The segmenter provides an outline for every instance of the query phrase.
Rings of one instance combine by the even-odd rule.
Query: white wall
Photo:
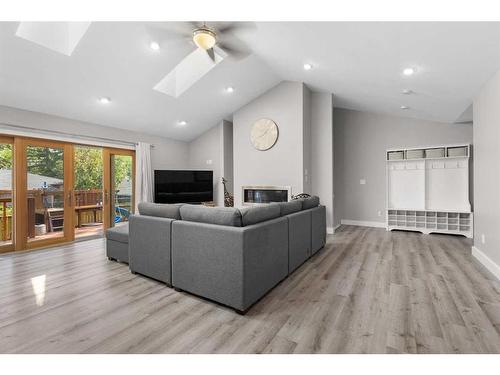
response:
[[[320,197],[322,204],[326,206],[327,226],[329,232],[333,232],[333,213],[334,209],[333,204],[334,200],[333,189],[334,180],[333,171],[333,105],[333,95],[329,93],[320,93],[312,92],[310,105],[311,123],[311,168],[309,172],[311,183],[311,193]]]
[[[247,185],[291,186],[292,194],[303,193],[303,97],[304,87],[302,83],[285,81],[279,84],[234,113],[233,118],[234,181],[235,206],[240,206],[242,202],[242,196],[241,187]],[[279,128],[279,135],[277,143],[270,149],[266,151],[257,151],[250,142],[250,133],[252,125],[261,118],[268,118],[274,120]]]
[[[223,205],[223,186],[221,185],[221,181],[223,165],[223,157],[222,150],[223,146],[222,141],[222,123],[220,123],[210,129],[189,143],[189,169],[202,170],[213,170],[214,200],[217,205]]]
[[[482,89],[473,102],[474,120],[474,233],[474,247],[473,254],[500,279],[500,169],[499,165],[500,159],[500,70]],[[481,240],[484,235],[484,244]]]
[[[386,196],[386,173],[385,150],[390,148],[434,145],[454,143],[472,143],[472,124],[449,124],[418,120],[335,108],[333,112],[334,134],[334,224],[338,225],[341,219],[361,221],[385,222]],[[360,185],[360,179],[366,179],[366,185]],[[382,215],[378,216],[379,210]]]
[[[116,128],[103,126],[60,117],[8,107],[0,106],[0,134],[2,131],[2,124],[25,126],[47,131],[64,132],[83,136],[102,137],[119,141],[134,142],[139,141],[154,144],[152,151],[152,163],[153,169],[182,169],[188,167],[188,147],[187,143],[160,137],[143,134],[139,132],[134,132]],[[48,134],[46,138],[51,138]]]

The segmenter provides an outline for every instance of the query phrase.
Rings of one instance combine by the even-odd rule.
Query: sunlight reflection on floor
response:
[[[46,275],[42,275],[31,278],[31,282],[33,290],[35,297],[36,305],[39,306],[43,306],[45,301],[46,279]]]

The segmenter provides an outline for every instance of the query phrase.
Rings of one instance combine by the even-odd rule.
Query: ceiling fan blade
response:
[[[228,38],[218,43],[218,46],[226,52],[232,58],[236,60],[241,60],[252,54],[252,50],[243,42],[233,36],[234,37]]]
[[[257,27],[255,22],[240,21],[236,22],[213,22],[213,26],[218,33],[230,33],[247,32],[251,32],[256,31]]]
[[[215,53],[213,48],[211,48],[206,51],[211,60],[215,63],[216,62]]]
[[[247,57],[253,53],[250,50],[234,49],[230,47],[224,46],[226,45],[221,45],[220,47],[223,51],[227,53],[230,59],[237,60],[237,61],[245,59]]]

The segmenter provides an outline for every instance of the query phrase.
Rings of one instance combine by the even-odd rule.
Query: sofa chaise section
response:
[[[129,222],[106,230],[106,254],[109,260],[119,261],[129,263]]]
[[[176,219],[180,219],[179,210],[180,206],[174,205],[147,203],[140,203],[138,207],[140,215],[132,215],[130,218],[129,253],[129,265],[131,272],[140,274],[163,282],[171,287],[171,232],[172,224]]]

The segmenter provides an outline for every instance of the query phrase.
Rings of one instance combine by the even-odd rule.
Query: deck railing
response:
[[[1,193],[0,202],[1,211],[0,216],[0,241],[7,241],[11,240],[12,226],[12,214],[8,212],[11,211],[11,203],[12,199],[8,197],[4,197]]]
[[[53,207],[60,206],[63,198],[63,193],[59,191],[53,192],[35,189],[37,190],[28,190],[28,200],[30,200],[28,217],[35,217],[36,214],[44,214],[47,208],[47,202],[52,202]],[[0,190],[0,241],[7,241],[12,240],[12,230],[13,226],[12,217],[12,191],[8,190]],[[102,206],[103,202],[103,194],[101,189],[93,189],[89,190],[74,190],[74,203],[75,207],[88,206],[95,205]],[[102,223],[103,219],[102,210],[95,210],[95,217],[93,212],[80,212],[79,225],[97,223]],[[130,211],[130,197],[118,197],[117,199],[120,206]],[[77,222],[75,212],[75,223]]]

